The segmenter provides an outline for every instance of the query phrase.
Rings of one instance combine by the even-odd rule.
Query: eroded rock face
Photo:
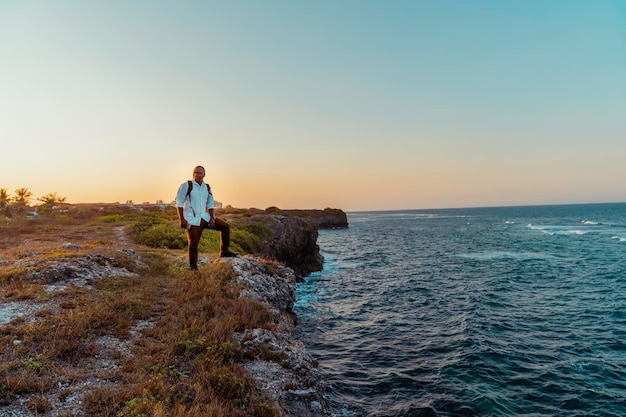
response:
[[[323,258],[320,254],[317,243],[318,231],[317,226],[298,217],[286,216],[278,215],[255,215],[245,219],[237,220],[243,224],[255,222],[266,224],[272,231],[271,235],[263,240],[264,247],[260,249],[259,255],[269,257],[282,262],[294,271],[297,278],[302,278],[313,272],[321,270],[323,266]]]
[[[94,281],[103,277],[128,276],[134,276],[137,274],[127,269],[127,265],[120,264],[116,258],[99,254],[88,254],[90,255],[72,258],[64,258],[54,261],[50,261],[45,263],[41,262],[36,269],[26,274],[26,278],[30,281],[36,283],[48,284],[49,290],[56,286],[62,289],[67,287],[70,283],[82,287],[93,285]],[[138,260],[132,259],[136,265],[134,269],[146,268]],[[128,252],[119,251],[130,257],[138,259],[138,255],[129,256]]]
[[[349,226],[346,213],[339,209],[327,208],[323,210],[283,210],[284,214],[297,216],[301,215],[304,220],[313,225],[318,229],[331,229],[346,228]]]
[[[326,385],[313,358],[302,343],[294,338],[294,330],[296,318],[293,308],[295,297],[296,276],[292,269],[276,264],[264,265],[264,261],[250,257],[228,259],[221,262],[230,262],[237,275],[237,281],[245,287],[240,296],[257,299],[264,303],[274,314],[276,330],[272,331],[264,329],[249,329],[237,336],[241,346],[257,359],[245,362],[244,366],[251,376],[255,378],[262,390],[281,407],[284,417],[323,417],[332,415],[324,398]]]

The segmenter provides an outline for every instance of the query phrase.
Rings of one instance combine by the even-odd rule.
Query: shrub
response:
[[[231,227],[231,240],[233,249],[247,253],[257,253],[262,251],[265,245],[263,241],[266,238],[271,236],[272,232],[270,227],[266,224],[258,222],[252,222],[241,227],[235,224]]]
[[[236,229],[231,232],[231,244],[235,250],[236,250],[248,253],[254,253],[259,251],[263,246],[260,238],[246,230],[242,229]]]
[[[136,235],[136,239],[137,243],[156,248],[179,249],[185,249],[187,246],[187,242],[186,235],[179,229],[167,224],[156,224],[139,231]]]
[[[257,236],[261,238],[265,238],[270,237],[272,233],[271,228],[267,224],[259,222],[252,222],[244,226],[244,229]]]
[[[95,221],[103,222],[107,223],[116,222],[130,221],[136,219],[136,218],[128,215],[120,214],[111,214],[107,215],[101,216],[94,218]]]

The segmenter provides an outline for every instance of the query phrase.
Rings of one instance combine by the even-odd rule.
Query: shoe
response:
[[[196,271],[198,270],[198,267],[196,266],[190,266],[189,270]]]
[[[223,257],[237,257],[239,254],[240,253],[229,251],[223,251],[220,256]]]

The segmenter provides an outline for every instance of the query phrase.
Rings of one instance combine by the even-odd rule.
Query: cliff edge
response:
[[[261,244],[254,252],[261,256],[271,258],[283,263],[294,271],[298,280],[316,271],[320,271],[323,267],[323,257],[320,253],[317,241],[319,229],[347,228],[348,224],[346,213],[339,209],[309,210],[283,210],[276,208],[269,208],[262,212],[251,212],[245,217],[239,217],[231,220],[239,226],[244,227],[254,225],[265,225],[270,232],[261,239]]]
[[[231,259],[221,262],[230,262],[237,276],[237,280],[244,288],[240,295],[245,297],[260,300],[273,314],[276,327],[273,331],[262,329],[249,329],[237,335],[237,339],[247,356],[254,359],[245,361],[243,366],[258,383],[259,388],[273,401],[281,407],[283,417],[322,417],[332,415],[324,398],[326,384],[321,376],[314,360],[303,344],[294,338],[294,328],[297,320],[292,308],[295,302],[296,276],[292,269],[275,264],[268,270],[259,259],[245,257]]]
[[[270,417],[331,416],[324,394],[326,384],[308,350],[293,336],[297,318],[294,312],[296,280],[323,266],[316,240],[320,222],[278,213],[255,213],[260,216],[244,216],[251,230],[262,231],[260,235],[249,233],[242,236],[261,236],[258,254],[220,260],[213,254],[205,254],[199,271],[188,271],[183,251],[142,246],[132,240],[135,223],[153,218],[128,218],[116,215],[93,218],[25,220],[2,226],[0,237],[0,360],[4,364],[0,371],[0,416],[25,417],[40,415],[149,415],[157,410],[164,415],[195,417],[203,415],[256,416]]]

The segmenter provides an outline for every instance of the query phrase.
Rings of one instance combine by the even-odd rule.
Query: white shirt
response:
[[[176,197],[176,205],[183,208],[183,215],[189,224],[195,226],[199,226],[202,218],[203,219],[208,222],[210,221],[210,216],[207,209],[214,209],[214,200],[213,195],[209,193],[207,185],[204,181],[200,184],[192,180],[192,189],[188,199],[186,196],[188,187],[188,183],[184,182],[178,189]]]

